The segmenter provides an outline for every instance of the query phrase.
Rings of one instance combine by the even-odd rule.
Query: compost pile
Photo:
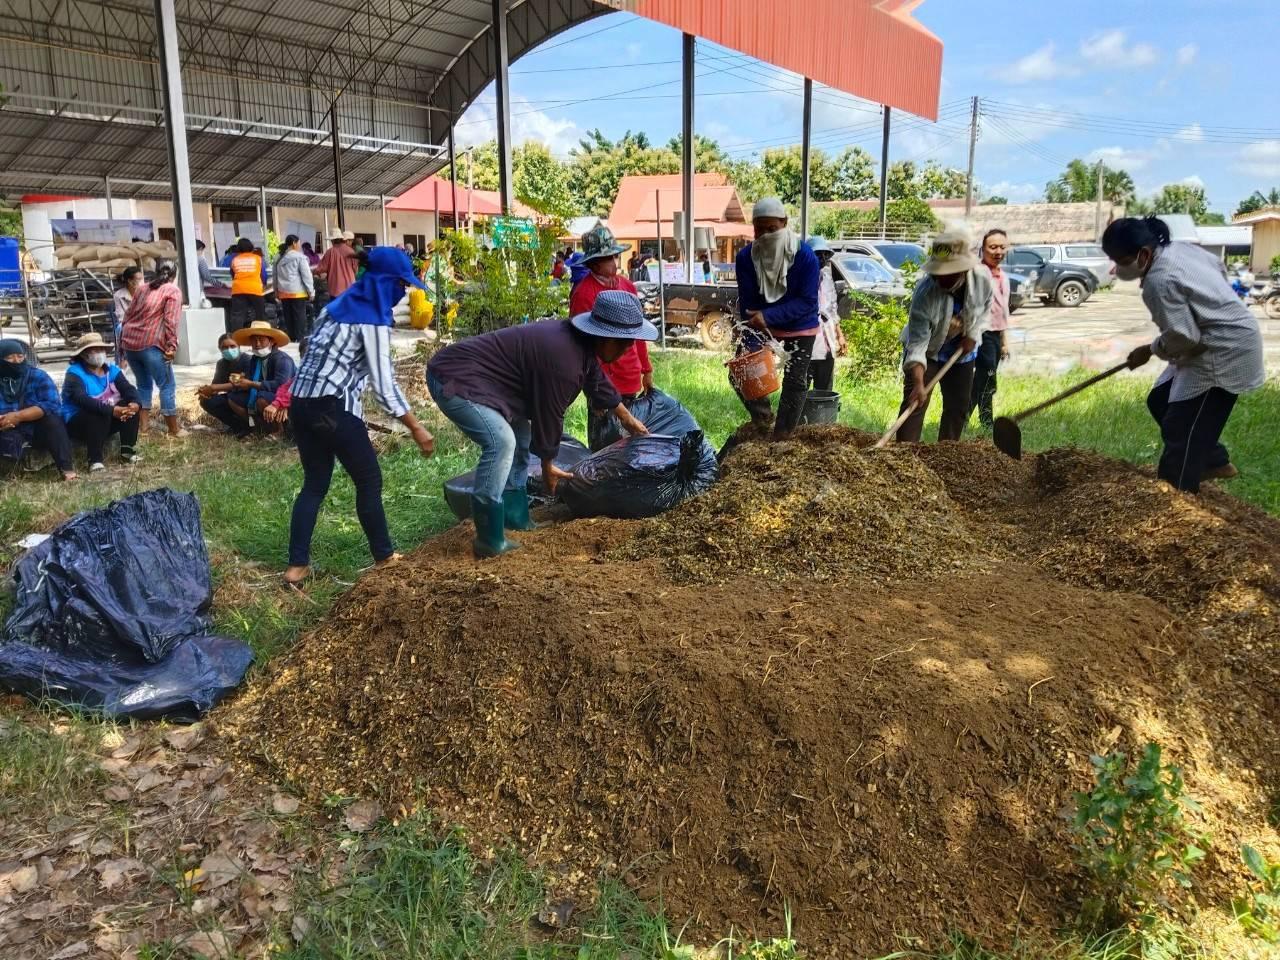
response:
[[[1265,808],[1277,789],[1277,567],[1280,523],[1219,493],[1192,501],[1126,465],[1062,450],[1017,465],[980,443],[873,452],[860,434],[825,427],[778,446],[746,442],[725,459],[723,482],[665,516],[643,521],[580,520],[521,536],[523,548],[492,563],[469,559],[470,526],[456,527],[401,564],[366,575],[332,613],[221,719],[246,756],[313,795],[377,796],[388,807],[426,805],[484,846],[514,841],[547,874],[552,896],[589,900],[601,873],[616,872],[694,924],[687,938],[715,941],[731,928],[776,934],[789,907],[798,937],[812,957],[875,955],[893,950],[903,930],[937,940],[955,925],[992,940],[1060,923],[1080,891],[1061,812],[1089,779],[1088,754],[1158,739],[1185,768],[1214,836],[1197,892],[1218,903],[1242,888],[1239,841],[1275,844]],[[796,498],[792,522],[767,513],[772,496]]]

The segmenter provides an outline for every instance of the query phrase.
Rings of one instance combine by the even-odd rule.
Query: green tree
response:
[[[786,203],[797,204],[801,201],[803,168],[801,147],[797,144],[788,147],[772,148],[764,151],[761,158],[761,165],[765,173],[778,189],[780,198]],[[810,200],[825,201],[836,199],[836,168],[821,149],[813,149],[810,154]]]
[[[750,159],[731,161],[726,172],[748,214],[752,205],[761,198],[779,195],[779,189],[760,163]]]
[[[912,160],[894,162],[890,165],[887,180],[888,199],[893,200],[902,199],[907,197],[918,196],[919,187],[917,166]]]
[[[1057,203],[1072,202],[1089,202],[1097,200],[1098,167],[1078,158],[1072,160],[1060,176],[1046,185],[1044,200]],[[1103,166],[1103,197],[1110,202],[1129,206],[1136,197],[1136,190],[1131,176],[1123,170]]]
[[[1243,216],[1269,206],[1280,206],[1280,189],[1272,188],[1266,195],[1260,191],[1255,191],[1248,197],[1240,201],[1234,213],[1235,217]]]
[[[867,199],[878,197],[878,186],[874,161],[870,154],[859,147],[845,147],[832,162],[834,173],[833,199],[842,200],[852,200]]]
[[[1009,203],[1008,198],[1000,195],[996,195],[985,198],[981,202],[982,205],[1006,205]]]
[[[499,167],[496,140],[474,146],[460,157],[456,165],[458,182],[464,186],[470,182],[471,186],[478,190],[499,190]],[[448,172],[447,168],[440,174],[447,178]]]
[[[645,134],[628,132],[615,143],[597,129],[591,131],[570,151],[571,159],[568,169],[568,187],[578,210],[600,216],[607,216],[615,198],[622,178],[630,174],[666,174],[680,172],[680,157],[668,148],[653,148]]]
[[[717,141],[700,134],[695,134],[695,170],[699,173],[713,172],[728,174],[730,162]],[[666,148],[682,161],[683,137],[678,135],[670,139]]]
[[[1198,223],[1208,212],[1208,202],[1203,187],[1186,184],[1165,184],[1155,197],[1152,204],[1153,212],[1157,214],[1190,214]]]
[[[0,201],[0,236],[20,238],[23,234],[21,211],[15,208],[11,208]]]
[[[968,178],[966,172],[955,168],[945,167],[931,161],[919,173],[919,196],[928,199],[953,199],[962,198],[966,195]]]
[[[520,201],[542,214],[565,219],[574,216],[578,210],[569,189],[567,172],[564,165],[553,157],[545,145],[530,140],[513,152],[513,177],[515,194]]]
[[[878,212],[849,209],[835,209],[827,208],[814,211],[810,226],[810,233],[830,239],[836,239],[842,236],[856,236],[864,234],[867,229],[878,222]]]
[[[909,237],[917,237],[924,233],[935,231],[941,227],[940,222],[926,201],[919,197],[906,197],[890,201],[886,207],[886,219],[888,224],[904,230]]]
[[[1221,226],[1227,224],[1227,220],[1224,214],[1217,212],[1209,212],[1196,220],[1198,225]]]

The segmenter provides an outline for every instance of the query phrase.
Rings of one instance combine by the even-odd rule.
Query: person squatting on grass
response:
[[[397,557],[389,532],[382,500],[382,473],[363,418],[362,394],[368,385],[384,409],[408,428],[423,457],[432,456],[434,437],[418,422],[395,379],[391,355],[392,312],[410,284],[426,289],[414,276],[411,261],[403,251],[381,245],[367,251],[365,272],[341,295],[329,303],[319,318],[293,383],[290,416],[304,476],[303,485],[295,501],[291,521],[288,566],[282,578],[287,586],[299,588],[309,574],[311,542],[318,514],[329,489],[335,460],[342,464],[356,488],[356,513],[376,563],[382,564]]]
[[[937,440],[959,440],[971,411],[971,394],[978,343],[989,324],[993,294],[989,272],[977,262],[967,230],[952,227],[937,235],[912,296],[908,322],[902,331],[904,386],[900,415],[914,402],[917,407],[895,434],[898,442],[919,442],[931,392],[924,387],[957,351],[961,356],[939,383],[944,401]]]
[[[1148,410],[1160,426],[1164,446],[1157,468],[1158,476],[1179,489],[1196,494],[1203,479],[1230,478],[1239,474],[1220,438],[1239,395],[1262,386],[1265,380],[1263,344],[1258,320],[1231,288],[1224,265],[1214,255],[1195,244],[1171,241],[1169,227],[1157,217],[1117,219],[1104,231],[1102,243],[1105,252],[1116,264],[1117,278],[1141,281],[1142,297],[1160,334],[1152,343],[1135,348],[1128,356],[1131,368],[1146,364],[1153,355],[1168,362],[1147,398]]]
[[[0,457],[15,462],[20,461],[27,447],[42,449],[49,453],[66,481],[78,479],[73,464],[71,444],[62,415],[59,392],[49,375],[29,362],[25,346],[20,340],[0,339]]]
[[[559,451],[565,413],[581,391],[593,408],[611,410],[627,433],[644,436],[648,431],[623,403],[623,398],[602,372],[601,365],[616,361],[638,340],[655,341],[659,331],[646,320],[638,298],[620,289],[598,292],[591,313],[580,313],[567,320],[546,320],[470,337],[446,347],[434,356],[427,367],[428,389],[443,413],[482,449],[475,471],[472,508],[476,531],[473,552],[480,558],[497,556],[518,546],[505,538],[504,530],[531,530],[527,478],[529,452],[541,458],[544,484],[553,494],[558,481],[571,476],[552,462]]]

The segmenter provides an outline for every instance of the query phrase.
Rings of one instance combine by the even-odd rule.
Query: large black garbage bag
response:
[[[210,707],[239,683],[253,657],[248,647],[237,640],[208,635],[212,582],[200,521],[199,503],[193,495],[161,489],[141,493],[74,517],[21,557],[13,569],[17,597],[0,646],[0,685],[35,696],[47,696],[121,716],[192,718]]]
[[[584,460],[574,468],[572,477],[561,482],[558,488],[560,498],[576,517],[605,516],[621,519],[635,519],[655,516],[710,488],[718,480],[719,470],[714,451],[698,429],[677,437],[654,434],[625,438]]]
[[[475,471],[470,471],[444,482],[444,497],[450,509],[459,520],[471,518],[471,498],[474,487]],[[591,454],[588,448],[573,436],[564,435],[554,462],[561,469],[568,471]],[[528,481],[527,488],[533,505],[546,505],[552,498],[547,495],[542,479],[542,465],[539,457],[530,453],[528,460]]]
[[[659,390],[653,389],[646,395],[627,403],[628,410],[653,434],[680,437],[689,432],[702,429],[696,419],[679,401]],[[589,430],[588,443],[593,452],[601,451],[626,435],[617,418],[612,412],[601,415],[592,414],[589,418]]]

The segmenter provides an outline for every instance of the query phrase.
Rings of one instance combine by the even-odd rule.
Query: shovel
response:
[[[1000,417],[995,420],[993,426],[993,438],[995,446],[1002,452],[1015,459],[1021,459],[1022,439],[1019,422],[1110,377],[1123,370],[1131,368],[1129,362],[1125,361],[1086,380],[1041,403],[1011,417]]]
[[[885,447],[898,430],[915,411],[917,404],[911,403],[889,427],[881,438],[874,445],[872,449],[880,449]],[[926,393],[931,391],[957,361],[961,355],[958,350],[947,360],[934,377],[925,384]]]

